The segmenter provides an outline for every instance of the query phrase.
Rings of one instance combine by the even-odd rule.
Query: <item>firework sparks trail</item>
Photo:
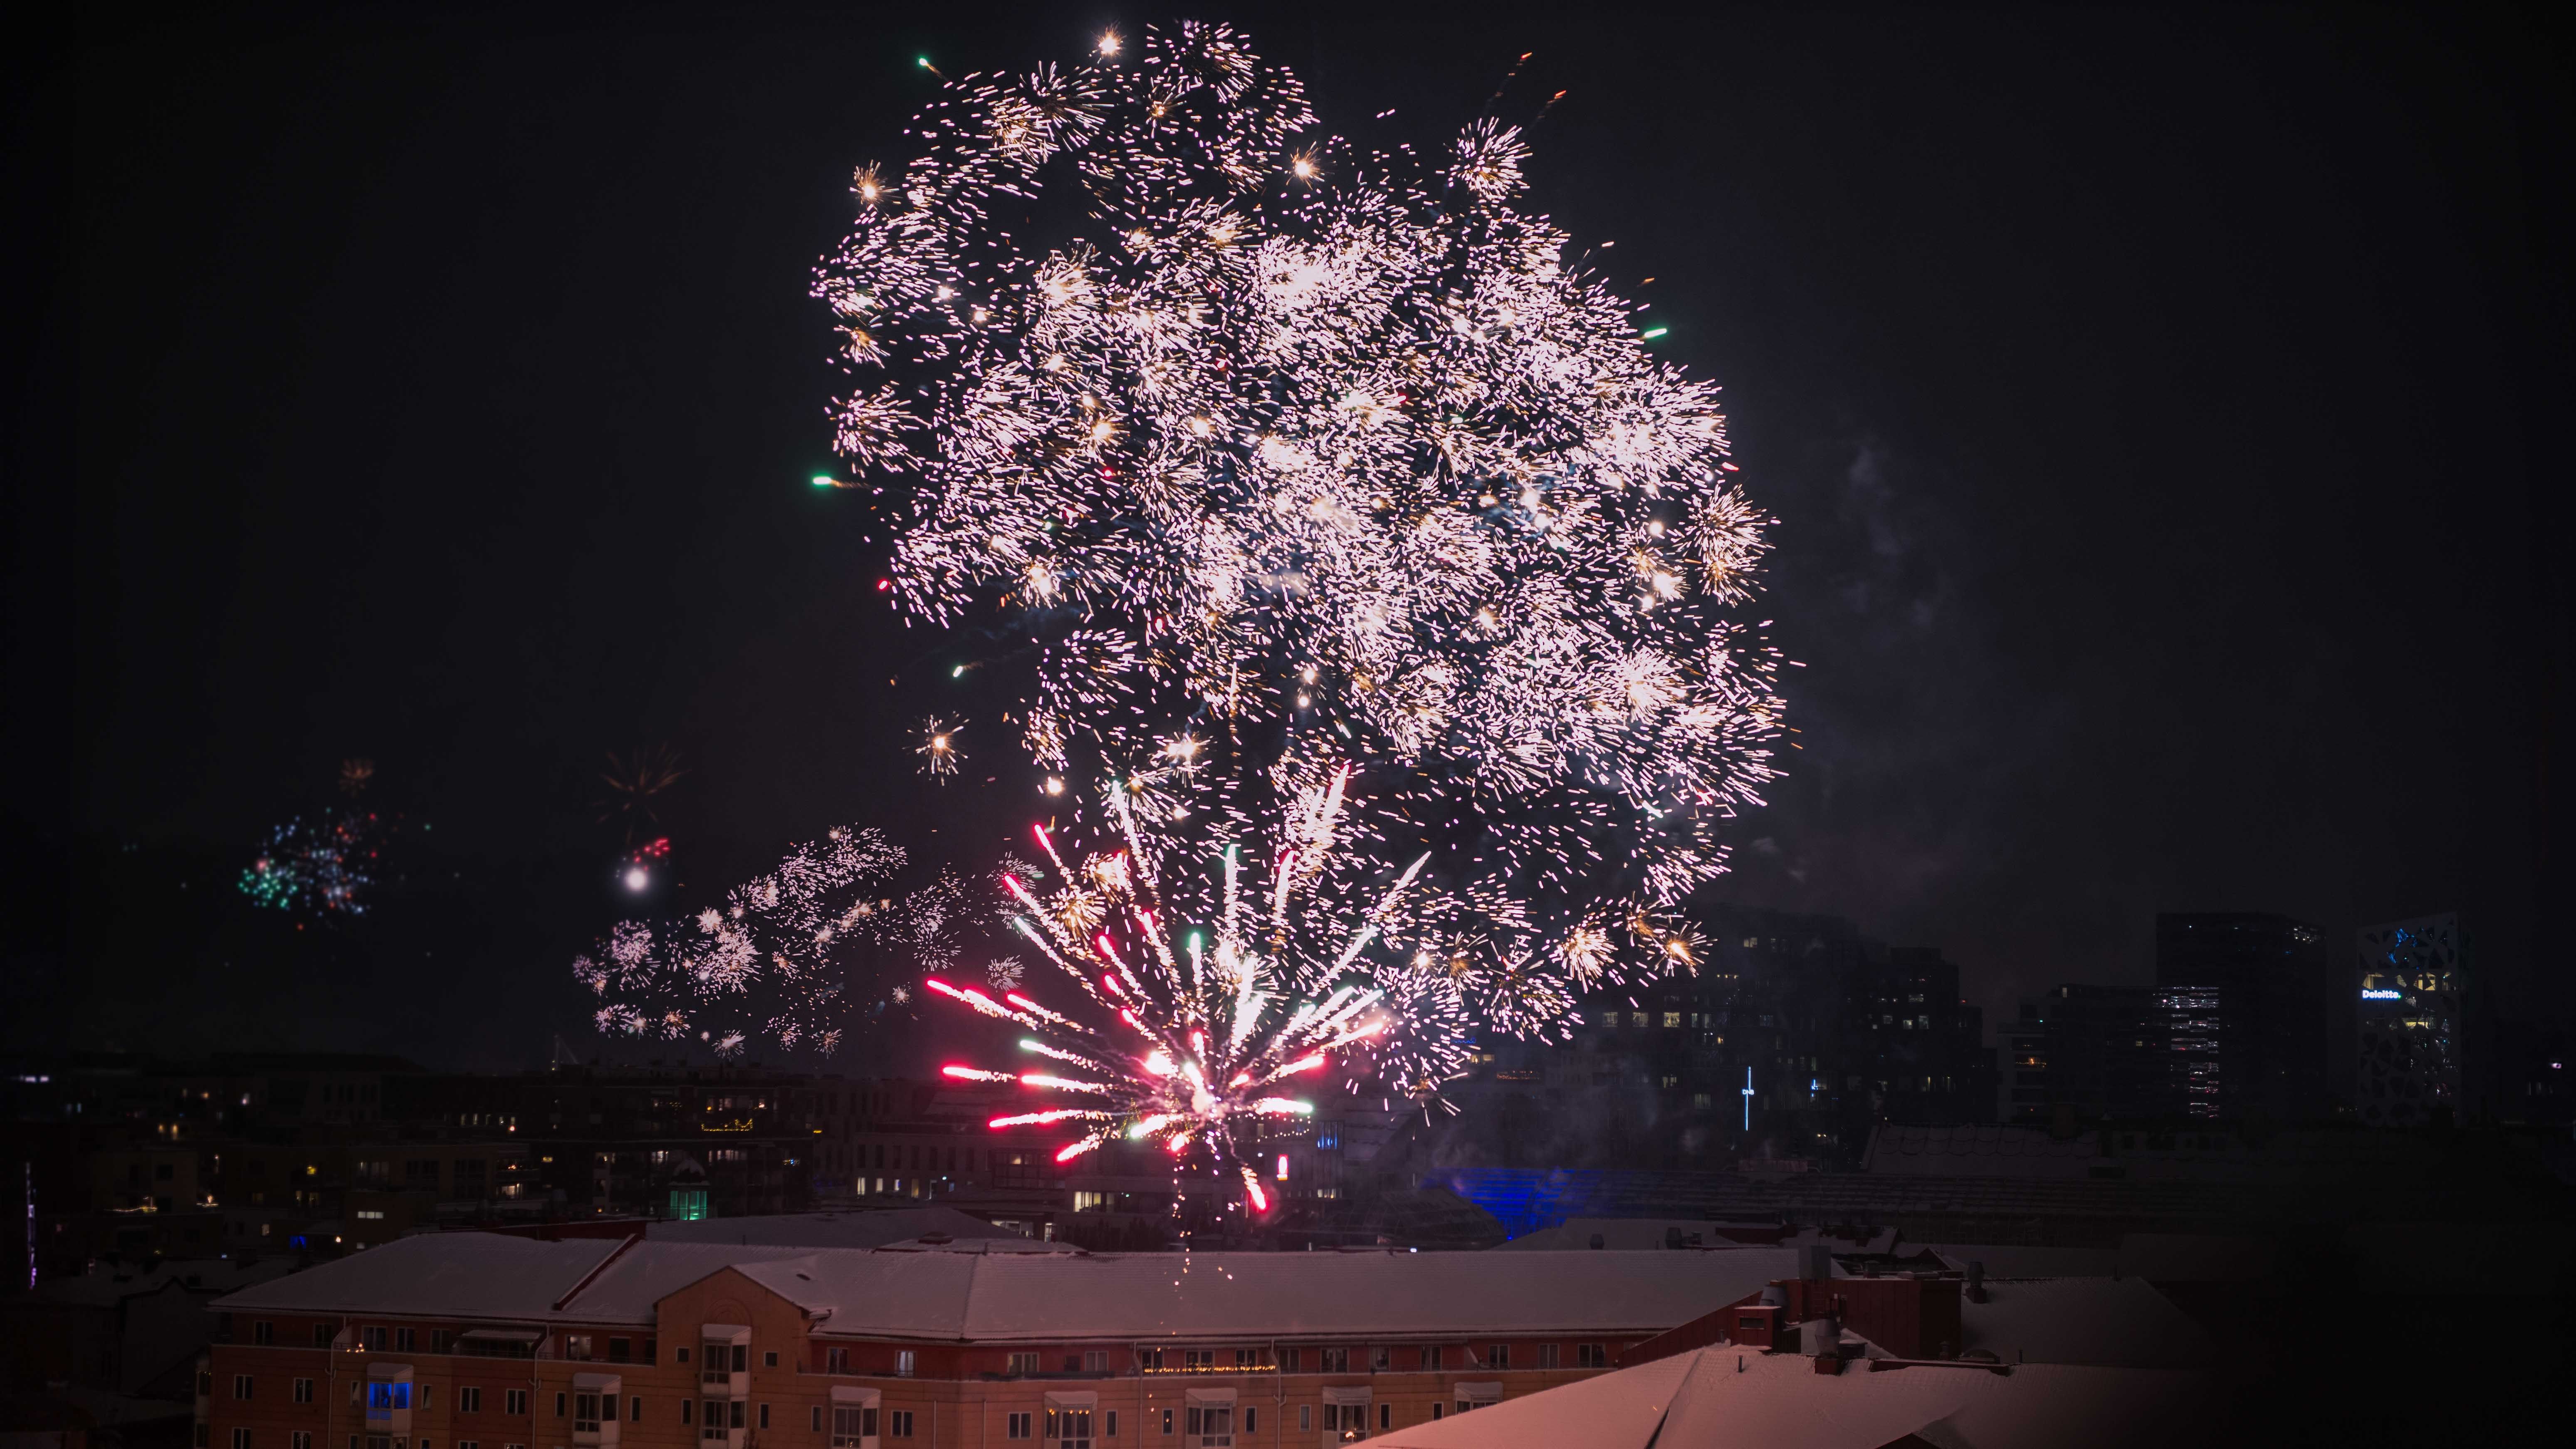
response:
[[[1020,1084],[1061,1101],[992,1118],[991,1127],[1070,1124],[1081,1134],[1058,1155],[1064,1161],[1118,1141],[1154,1145],[1227,1177],[1259,1167],[1264,1142],[1302,1131],[1315,1107],[1297,1092],[1300,1079],[1355,1051],[1426,1102],[1460,1073],[1471,1045],[1457,998],[1401,958],[1370,947],[1403,919],[1424,858],[1361,897],[1317,887],[1339,877],[1301,868],[1299,846],[1277,850],[1269,883],[1232,842],[1197,847],[1141,829],[1123,796],[1112,794],[1125,849],[1069,861],[1043,825],[1031,830],[1058,883],[1004,877],[1008,925],[1053,970],[1046,986],[988,990],[931,978],[930,990],[1027,1031],[1018,1047],[1042,1060],[1036,1070],[1013,1072],[957,1064],[942,1069],[954,1080]],[[1342,802],[1334,791],[1279,835],[1317,850]],[[1246,888],[1265,903],[1257,913],[1241,909]],[[1248,1197],[1257,1212],[1268,1206],[1256,1187]]]
[[[730,891],[724,903],[681,921],[623,921],[573,965],[574,976],[600,999],[593,1023],[604,1034],[707,1042],[720,1056],[740,1054],[752,1035],[829,1055],[838,1050],[853,1018],[876,1005],[869,946],[890,948],[905,971],[948,968],[956,961],[968,897],[963,883],[948,875],[899,899],[888,893],[888,882],[905,861],[905,853],[874,830],[842,828],[792,850],[774,870]],[[898,984],[881,1000],[901,1006],[910,995]]]
[[[1221,26],[1188,24],[1102,45],[1081,66],[953,80],[909,131],[925,149],[907,168],[860,171],[856,222],[815,283],[840,325],[853,387],[839,406],[838,448],[892,507],[895,599],[939,625],[996,596],[1042,640],[1036,683],[1021,704],[1025,743],[1051,777],[1109,777],[1152,828],[1187,819],[1238,837],[1310,788],[1330,758],[1362,762],[1342,831],[1371,850],[1301,853],[1294,874],[1436,854],[1415,893],[1443,936],[1422,946],[1494,1022],[1547,1023],[1576,988],[1673,969],[1664,911],[1724,868],[1723,822],[1759,801],[1780,727],[1779,656],[1745,618],[1769,523],[1737,489],[1715,391],[1648,354],[1635,308],[1569,254],[1568,236],[1522,205],[1525,141],[1515,128],[1480,120],[1443,156],[1364,151],[1320,131],[1297,80]]]

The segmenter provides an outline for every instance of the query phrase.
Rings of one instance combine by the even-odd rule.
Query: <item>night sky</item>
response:
[[[369,10],[211,25],[92,14],[77,48],[12,59],[13,328],[38,340],[12,381],[9,676],[16,874],[0,1046],[375,1048],[451,1065],[527,1066],[585,1024],[565,963],[618,916],[619,827],[597,820],[605,752],[667,741],[689,769],[663,812],[686,905],[838,822],[883,825],[927,860],[983,865],[1038,801],[990,683],[949,671],[1002,645],[903,628],[881,599],[857,498],[807,484],[830,464],[828,320],[806,286],[847,218],[852,167],[910,158],[899,129],[934,89],[916,54],[952,73],[1076,60],[1098,30],[1163,12],[1066,6],[1010,20],[950,4],[748,11]],[[1304,76],[1327,126],[1365,142],[1442,145],[1534,51],[1494,108],[1535,128],[1534,194],[1671,333],[1656,345],[1724,388],[1749,491],[1780,519],[1767,602],[1801,748],[1768,809],[1741,821],[1723,900],[1847,914],[1874,938],[1947,949],[1991,1018],[2057,980],[2147,980],[2156,910],[2282,910],[2326,926],[2341,951],[2357,923],[2461,908],[2509,1012],[2564,1011],[2564,730],[2568,92],[2564,35],[2504,14],[1747,11],[1677,22],[1589,13],[1204,6]],[[376,762],[369,802],[411,827],[374,915],[302,932],[230,891],[267,826],[328,803],[340,759]],[[932,709],[969,718],[964,779],[942,789],[915,773],[911,731]]]

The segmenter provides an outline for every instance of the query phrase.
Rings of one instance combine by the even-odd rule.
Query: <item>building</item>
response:
[[[2207,1072],[2184,1091],[2188,1115],[2243,1120],[2258,1115],[2280,1124],[2328,1116],[2335,1095],[2328,1076],[2337,983],[2323,929],[2276,913],[2163,913],[2156,920],[2156,985],[2192,994],[2201,1019],[2190,1031],[2203,1034],[2215,1026],[2214,1061],[2204,1058]]]
[[[1475,1137],[1475,1155],[1503,1166],[1685,1167],[1750,1158],[1798,1163],[1849,1162],[1881,1119],[1946,1122],[1987,1120],[1994,1100],[1994,1056],[1984,1045],[1981,1013],[1961,1000],[1957,967],[1934,948],[1888,948],[1864,939],[1844,917],[1704,905],[1691,910],[1690,964],[1661,981],[1596,991],[1578,1004],[1579,1023],[1571,1043],[1491,1043],[1492,1068],[1457,1092],[1470,1114],[1458,1130]]]
[[[228,1317],[205,1365],[204,1443],[215,1449],[576,1449],[976,1449],[1042,1440],[1045,1449],[1209,1449],[1367,1437],[1598,1374],[1633,1346],[1723,1305],[1750,1300],[1791,1268],[1791,1254],[1766,1248],[1665,1256],[1515,1253],[1506,1274],[1476,1253],[1348,1252],[1152,1255],[843,1249],[453,1233],[411,1238],[230,1295],[216,1304]]]
[[[2464,938],[2455,912],[2361,928],[2358,934],[2359,1020],[2355,1105],[2366,1124],[2408,1126],[2456,1116],[2462,1094],[2466,992],[2469,982]]]

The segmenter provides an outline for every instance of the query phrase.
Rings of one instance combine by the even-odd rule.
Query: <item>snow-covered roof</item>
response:
[[[1964,1273],[1971,1262],[1980,1262],[1988,1278],[2110,1276],[2119,1268],[2120,1250],[2112,1248],[1938,1243],[1908,1244],[1907,1249],[1921,1248],[1931,1251],[1955,1269]]]
[[[1966,1367],[1924,1366],[1870,1373],[1867,1361],[1852,1361],[1839,1376],[1817,1375],[1805,1356],[1711,1347],[1378,1436],[1370,1442],[1382,1449],[1707,1449],[1759,1444],[1768,1449],[1876,1449],[1911,1435],[1948,1449],[2023,1449],[2181,1442],[2192,1425],[2205,1434],[2213,1425],[2197,1417],[2204,1385],[2197,1374],[2030,1364],[2003,1375]]]
[[[1754,1293],[1792,1270],[1792,1254],[1774,1249],[1644,1256],[1538,1251],[1514,1254],[1507,1266],[1473,1252],[1042,1254],[865,1251],[712,1243],[539,1242],[490,1234],[456,1233],[403,1240],[233,1295],[217,1305],[235,1311],[342,1312],[497,1321],[648,1325],[662,1298],[729,1266],[823,1318],[824,1333],[952,1341],[1022,1340],[1260,1339],[1309,1335],[1466,1338],[1517,1333],[1622,1336],[1657,1333]]]
[[[1961,1302],[1964,1350],[1987,1349],[2006,1362],[2177,1369],[2205,1367],[2213,1360],[2214,1346],[2206,1331],[2149,1284],[2137,1279],[2053,1278],[1988,1282],[1986,1302]]]
[[[461,1319],[530,1321],[550,1316],[552,1303],[627,1241],[588,1239],[549,1242],[498,1234],[462,1232],[408,1237],[228,1295],[213,1305],[222,1310],[328,1314],[366,1312]]]

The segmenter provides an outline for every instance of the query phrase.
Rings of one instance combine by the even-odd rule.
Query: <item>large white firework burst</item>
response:
[[[1515,128],[1479,121],[1441,158],[1362,150],[1319,131],[1298,82],[1222,26],[1186,24],[1021,78],[960,78],[915,121],[918,160],[859,173],[857,222],[816,283],[841,322],[853,386],[838,415],[841,451],[893,501],[897,599],[942,624],[991,599],[1018,613],[1044,646],[1024,712],[1026,744],[1052,770],[1114,779],[1161,821],[1212,811],[1239,830],[1315,779],[1326,758],[1357,760],[1352,828],[1393,860],[1432,850],[1424,895],[1443,903],[1460,977],[1500,994],[1545,977],[1557,987],[1485,1004],[1499,1017],[1531,1016],[1578,985],[1672,964],[1659,914],[1724,868],[1721,822],[1759,799],[1779,727],[1778,656],[1743,619],[1767,523],[1736,488],[1715,392],[1649,355],[1630,306],[1569,256],[1568,236],[1522,206],[1525,141]]]

